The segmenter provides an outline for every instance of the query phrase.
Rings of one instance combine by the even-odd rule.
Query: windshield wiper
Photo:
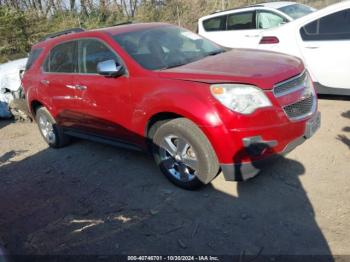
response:
[[[200,60],[208,56],[214,56],[218,54],[226,52],[226,50],[222,49],[218,49],[220,50],[216,50],[211,52],[206,53],[203,57],[182,63],[178,63],[163,67],[164,68],[158,69],[160,70],[164,70],[177,67]]]
[[[173,68],[181,66],[187,64],[187,62],[185,63],[180,63],[174,64],[164,67],[158,70],[164,70]]]
[[[219,49],[221,50],[217,50],[210,52],[207,53],[207,56],[214,56],[221,53],[224,53],[226,51],[223,49]]]

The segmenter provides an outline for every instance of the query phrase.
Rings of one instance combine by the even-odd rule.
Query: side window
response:
[[[259,11],[257,14],[257,28],[260,29],[267,29],[279,26],[284,23],[288,21],[287,20],[279,15],[276,14],[271,12],[263,11]]]
[[[35,49],[31,50],[31,51],[28,58],[25,68],[25,70],[29,70],[34,63],[37,59],[41,53],[42,52],[42,48],[39,48]]]
[[[314,21],[306,25],[300,29],[301,36],[304,41],[331,40],[350,40],[350,8],[345,10],[341,11],[331,14],[320,19]]]
[[[302,35],[306,36],[304,37],[306,38],[310,37],[309,36],[318,34],[319,30],[318,27],[319,29],[319,21],[317,20],[313,22],[308,24],[302,28],[303,32]]]
[[[73,41],[61,44],[60,44],[54,47],[50,52],[44,64],[43,68],[45,72],[69,73],[72,73],[77,72],[76,59],[76,41]]]
[[[246,12],[242,13],[238,13],[229,15],[227,19],[227,30],[241,30],[254,29],[256,28],[255,23],[255,12]]]
[[[119,60],[115,53],[108,47],[100,41],[95,39],[85,39],[79,41],[79,72],[84,73],[97,74],[97,64],[104,61],[109,60],[113,60],[118,62]]]
[[[203,26],[206,31],[222,31],[226,29],[226,16],[219,16],[221,17],[217,17],[213,18],[203,21]]]

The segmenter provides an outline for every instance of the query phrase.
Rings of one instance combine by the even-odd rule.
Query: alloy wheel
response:
[[[175,179],[185,182],[191,181],[195,178],[198,171],[199,166],[197,156],[193,148],[190,143],[183,138],[175,135],[169,135],[164,138],[159,148],[160,153],[161,163]]]
[[[49,144],[54,144],[56,140],[56,136],[54,132],[53,125],[45,115],[40,115],[39,120],[39,127],[41,131],[41,132]]]

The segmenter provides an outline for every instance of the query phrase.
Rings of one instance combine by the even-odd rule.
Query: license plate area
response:
[[[319,128],[320,128],[321,122],[320,112],[317,112],[317,113],[313,118],[309,119],[306,123],[306,128],[304,136],[307,138],[308,138],[312,137]]]

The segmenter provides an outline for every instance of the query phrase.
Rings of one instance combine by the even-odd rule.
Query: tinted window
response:
[[[307,25],[303,27],[304,33],[305,34],[309,35],[313,35],[317,34],[318,30],[318,21],[313,21],[315,22],[310,23]]]
[[[77,72],[76,59],[75,53],[76,47],[76,41],[72,41],[55,46],[50,52],[48,57],[45,62],[44,67],[44,71],[48,72],[71,73]]]
[[[218,54],[225,51],[221,47],[210,41],[205,39],[194,33],[178,27],[172,26],[162,26],[162,27],[119,34],[112,36],[115,40],[136,62],[146,69],[157,70],[180,66],[186,64],[202,59],[205,57]]]
[[[113,60],[119,63],[119,60],[115,54],[115,53],[110,50],[105,44],[98,40],[94,39],[79,40],[79,73],[88,73],[97,74],[97,63],[109,60]]]
[[[266,29],[276,27],[286,22],[287,22],[287,20],[280,16],[271,12],[259,11],[257,15],[257,28],[260,29]]]
[[[203,25],[205,30],[208,31],[218,31],[225,30],[226,28],[226,16],[219,16],[221,17],[217,17],[213,18],[203,21]]]
[[[41,54],[42,50],[41,48],[36,48],[38,49],[34,49],[30,52],[25,68],[25,70],[29,70],[31,66],[32,66],[39,56]]]
[[[277,10],[279,10],[286,14],[294,19],[296,19],[306,15],[315,11],[315,9],[311,8],[311,7],[300,4],[292,4],[280,8]]]
[[[350,39],[350,9],[340,11],[329,15],[317,20],[310,23],[300,29],[300,33],[303,40],[307,41],[322,40],[341,40]]]
[[[243,13],[240,13],[229,15],[227,19],[227,30],[238,30],[253,29],[257,28],[255,26],[254,12],[247,12]]]

